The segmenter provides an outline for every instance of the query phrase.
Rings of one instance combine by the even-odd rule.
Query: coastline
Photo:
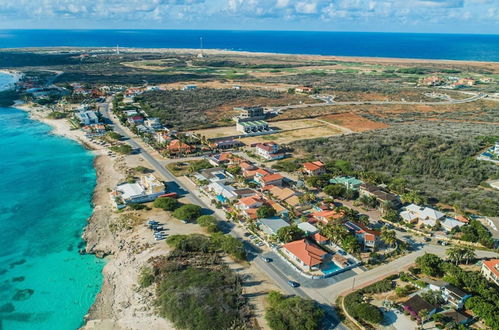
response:
[[[210,48],[200,50],[195,48],[157,48],[135,47],[120,47],[120,51],[124,52],[137,53],[141,52],[160,53],[187,54],[196,55],[201,52],[205,55],[223,55],[246,56],[266,56],[297,57],[312,60],[327,60],[347,62],[376,63],[411,64],[423,64],[434,63],[438,64],[479,65],[499,65],[499,61],[488,61],[470,60],[448,59],[414,58],[396,57],[356,56],[337,55],[331,54],[325,55],[301,53],[287,53],[237,50],[233,50]],[[115,47],[80,47],[58,46],[50,46],[48,47],[30,47],[6,48],[3,50],[46,51],[50,50],[61,51],[93,51],[98,50],[115,52]]]
[[[152,288],[144,290],[139,290],[137,284],[140,268],[151,258],[165,253],[166,245],[152,245],[142,242],[148,233],[146,228],[139,228],[129,231],[110,232],[110,224],[117,222],[123,214],[115,211],[111,203],[108,189],[120,182],[126,177],[129,166],[125,157],[121,156],[113,159],[108,156],[106,148],[89,140],[81,130],[72,130],[66,120],[45,118],[49,111],[43,108],[23,103],[16,103],[13,107],[27,112],[31,119],[39,121],[52,127],[51,134],[61,136],[75,141],[95,154],[94,165],[96,171],[97,179],[92,198],[93,210],[83,231],[82,237],[86,243],[85,252],[106,260],[106,264],[102,270],[103,280],[100,290],[89,310],[82,321],[81,329],[87,330],[100,329],[173,329],[172,324],[166,319],[156,316],[150,305],[150,300],[153,295]]]

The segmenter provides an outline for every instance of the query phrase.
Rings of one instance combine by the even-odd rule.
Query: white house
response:
[[[79,120],[82,125],[88,125],[95,124],[99,123],[99,119],[95,111],[89,110],[81,110],[75,114],[76,118]]]
[[[311,235],[316,233],[319,232],[318,228],[311,224],[307,222],[302,222],[300,223],[296,226],[307,234],[305,235]]]
[[[453,218],[447,217],[445,219],[441,221],[441,225],[444,230],[448,232],[449,232],[456,227],[460,227],[466,224]]]
[[[145,126],[149,128],[154,130],[158,130],[162,129],[163,126],[162,125],[159,118],[152,117],[145,120]]]
[[[118,209],[124,208],[127,204],[144,203],[154,201],[158,197],[165,194],[165,185],[151,174],[149,174],[142,177],[138,182],[130,183],[125,183],[118,185],[114,191],[111,194],[113,201]]]
[[[223,197],[223,199],[232,200],[238,199],[238,195],[234,187],[226,185],[220,182],[213,182],[208,185],[207,189],[212,192],[219,196]]]
[[[267,160],[274,160],[281,159],[284,157],[284,153],[279,153],[279,145],[273,142],[270,142],[266,143],[259,143],[255,145],[255,150],[256,154],[263,158]]]
[[[420,222],[425,225],[432,227],[436,225],[437,221],[442,220],[445,216],[445,214],[437,210],[427,207],[423,207],[413,204],[409,204],[411,205],[406,206],[404,210],[400,214],[401,218],[406,221],[412,223]]]

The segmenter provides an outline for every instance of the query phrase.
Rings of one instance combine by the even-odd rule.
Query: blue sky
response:
[[[255,30],[302,30],[347,31],[416,32],[453,33],[499,33],[499,0],[91,0],[0,0],[0,29],[38,28],[79,29],[96,29],[101,28],[126,29],[232,29]]]

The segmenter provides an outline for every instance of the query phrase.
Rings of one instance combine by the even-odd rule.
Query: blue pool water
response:
[[[57,330],[78,328],[100,289],[102,280],[101,273],[104,262],[91,255],[80,255],[77,251],[85,245],[80,235],[92,211],[91,199],[97,176],[93,167],[93,155],[75,142],[49,134],[51,129],[43,124],[30,120],[24,111],[11,108],[0,108],[0,297],[0,330],[44,329]]]
[[[326,263],[321,266],[321,271],[326,275],[333,274],[343,269],[340,267],[332,261]]]

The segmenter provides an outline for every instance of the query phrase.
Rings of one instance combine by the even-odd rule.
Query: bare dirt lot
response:
[[[269,123],[271,127],[277,131],[273,134],[250,137],[244,137],[239,140],[248,145],[253,143],[273,141],[277,143],[286,144],[296,140],[309,139],[321,137],[325,137],[345,133],[346,131],[331,123],[315,119],[303,119],[299,120],[292,120],[273,122]],[[237,131],[235,126],[221,127],[194,131],[199,134],[209,139],[240,135],[241,133]]]
[[[369,120],[358,115],[353,113],[342,113],[340,114],[335,114],[322,117],[321,119],[332,123],[349,129],[355,132],[360,132],[377,129],[387,128],[389,125],[382,123]]]

